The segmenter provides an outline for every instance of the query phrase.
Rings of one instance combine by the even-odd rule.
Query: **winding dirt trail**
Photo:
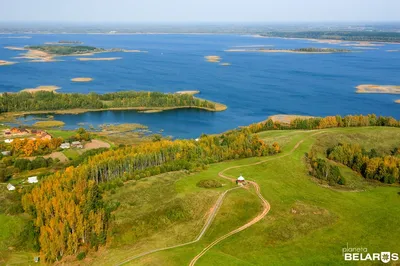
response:
[[[194,266],[197,261],[209,250],[220,242],[229,237],[244,230],[253,225],[262,219],[267,215],[271,208],[271,207],[267,200],[261,194],[259,185],[253,181],[248,181],[248,183],[254,186],[256,194],[260,199],[262,203],[263,207],[263,211],[249,222],[234,230],[222,236],[215,240],[206,247],[197,255],[192,260],[188,266]],[[195,243],[199,241],[203,236],[211,224],[217,213],[222,204],[224,198],[227,192],[241,187],[236,187],[225,191],[222,195],[220,195],[212,209],[212,211],[198,236],[195,240],[181,244],[176,245],[168,247],[152,250],[139,254],[128,259],[122,262],[115,265],[118,266],[125,264],[135,259],[157,252],[171,249],[181,247]],[[258,162],[244,165],[240,165],[229,167],[225,169],[218,173],[219,177],[235,182],[235,179],[224,175],[225,172],[229,170],[234,169],[245,167],[258,165],[267,162],[279,159],[286,157],[290,155],[303,143],[306,138],[319,134],[323,133],[325,131],[320,131],[306,137],[298,142],[296,144],[289,152],[283,155],[266,159]]]
[[[247,223],[240,227],[222,236],[211,243],[206,247],[197,255],[195,256],[189,264],[189,266],[194,266],[197,261],[209,250],[220,242],[229,237],[244,230],[253,225],[262,219],[267,215],[271,208],[271,207],[267,200],[261,194],[259,185],[253,181],[247,181],[255,187],[256,193],[260,199],[262,203],[263,207],[263,211],[257,216]],[[223,174],[229,170],[238,168],[258,165],[270,161],[286,157],[292,154],[304,141],[304,139],[296,143],[296,145],[286,154],[276,157],[270,158],[254,163],[229,167],[218,173],[218,176],[222,178],[227,179],[233,182],[236,180]],[[322,131],[310,135],[305,138],[313,136],[324,132]]]

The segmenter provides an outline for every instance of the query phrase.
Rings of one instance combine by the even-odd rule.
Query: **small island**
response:
[[[75,78],[72,78],[71,81],[76,82],[89,82],[93,81],[93,78],[87,77],[79,77]]]
[[[273,53],[288,53],[309,54],[321,54],[342,53],[346,53],[351,52],[351,50],[345,49],[324,48],[321,48],[310,47],[306,48],[286,49],[274,49],[270,48],[268,49],[264,48],[252,49],[229,49],[224,51],[227,52],[254,52]]]
[[[7,61],[3,60],[0,60],[0,66],[4,66],[16,64],[16,62]]]
[[[210,56],[205,56],[206,61],[213,63],[219,63],[221,61],[221,57],[220,56],[212,55],[208,55]]]
[[[400,86],[396,85],[383,85],[367,84],[363,84],[356,87],[356,93],[361,93],[380,94],[400,94]]]

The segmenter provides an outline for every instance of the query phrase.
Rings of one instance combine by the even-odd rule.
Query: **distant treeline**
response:
[[[384,42],[400,42],[400,33],[396,32],[365,31],[300,31],[296,32],[296,31],[291,32],[287,31],[279,31],[275,32],[269,32],[261,35],[271,37],[296,38],[319,39],[328,39],[348,41],[361,41]]]
[[[378,116],[374,114],[370,114],[368,115],[350,115],[342,117],[338,115],[336,116],[329,116],[322,118],[297,118],[292,120],[290,124],[281,123],[277,121],[274,122],[271,118],[263,122],[253,124],[246,127],[252,132],[255,133],[268,130],[297,129],[302,129],[306,130],[319,129],[339,127],[354,127],[375,126],[379,126],[400,127],[400,122],[392,117]]]
[[[339,144],[330,149],[327,150],[327,157],[331,160],[341,163],[351,168],[355,171],[359,173],[364,177],[368,179],[379,180],[380,182],[392,184],[400,182],[400,154],[396,148],[390,155],[380,155],[373,149],[369,151],[366,150],[357,144],[348,144]]]
[[[116,92],[104,94],[98,94],[93,92],[88,94],[72,93],[59,93],[43,91],[33,93],[28,92],[10,93],[3,93],[0,97],[0,113],[26,111],[49,111],[75,109],[96,109],[142,107],[158,107],[162,108],[167,107],[194,107],[212,109],[216,108],[215,104],[206,100],[196,98],[192,95],[186,94],[168,94],[157,92],[142,92],[134,91]]]
[[[217,136],[202,136],[198,141],[192,140],[162,140],[131,147],[125,147],[104,152],[85,159],[79,167],[70,167],[46,178],[30,192],[23,197],[22,204],[25,211],[31,215],[34,227],[30,231],[35,232],[34,239],[39,244],[42,260],[52,262],[61,258],[66,255],[72,255],[91,248],[96,248],[107,241],[110,234],[109,225],[112,212],[119,203],[104,202],[101,197],[101,190],[99,184],[112,184],[121,180],[138,179],[170,171],[203,169],[207,164],[231,159],[270,155],[280,152],[279,144],[268,145],[247,130],[236,130]]]

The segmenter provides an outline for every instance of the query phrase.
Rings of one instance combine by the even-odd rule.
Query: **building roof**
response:
[[[7,189],[11,191],[14,190],[15,190],[15,186],[13,186],[13,185],[9,183],[7,186]]]
[[[28,177],[28,183],[38,183],[38,181],[37,176],[31,176],[33,177]]]
[[[241,175],[240,178],[239,176],[237,180],[240,181],[245,181],[244,177]]]

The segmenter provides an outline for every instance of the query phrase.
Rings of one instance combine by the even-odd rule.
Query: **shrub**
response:
[[[79,260],[83,260],[86,256],[86,252],[81,252],[77,255],[77,259]]]
[[[198,188],[199,187],[208,188],[217,188],[222,187],[222,184],[219,182],[215,180],[202,180],[197,183]]]

